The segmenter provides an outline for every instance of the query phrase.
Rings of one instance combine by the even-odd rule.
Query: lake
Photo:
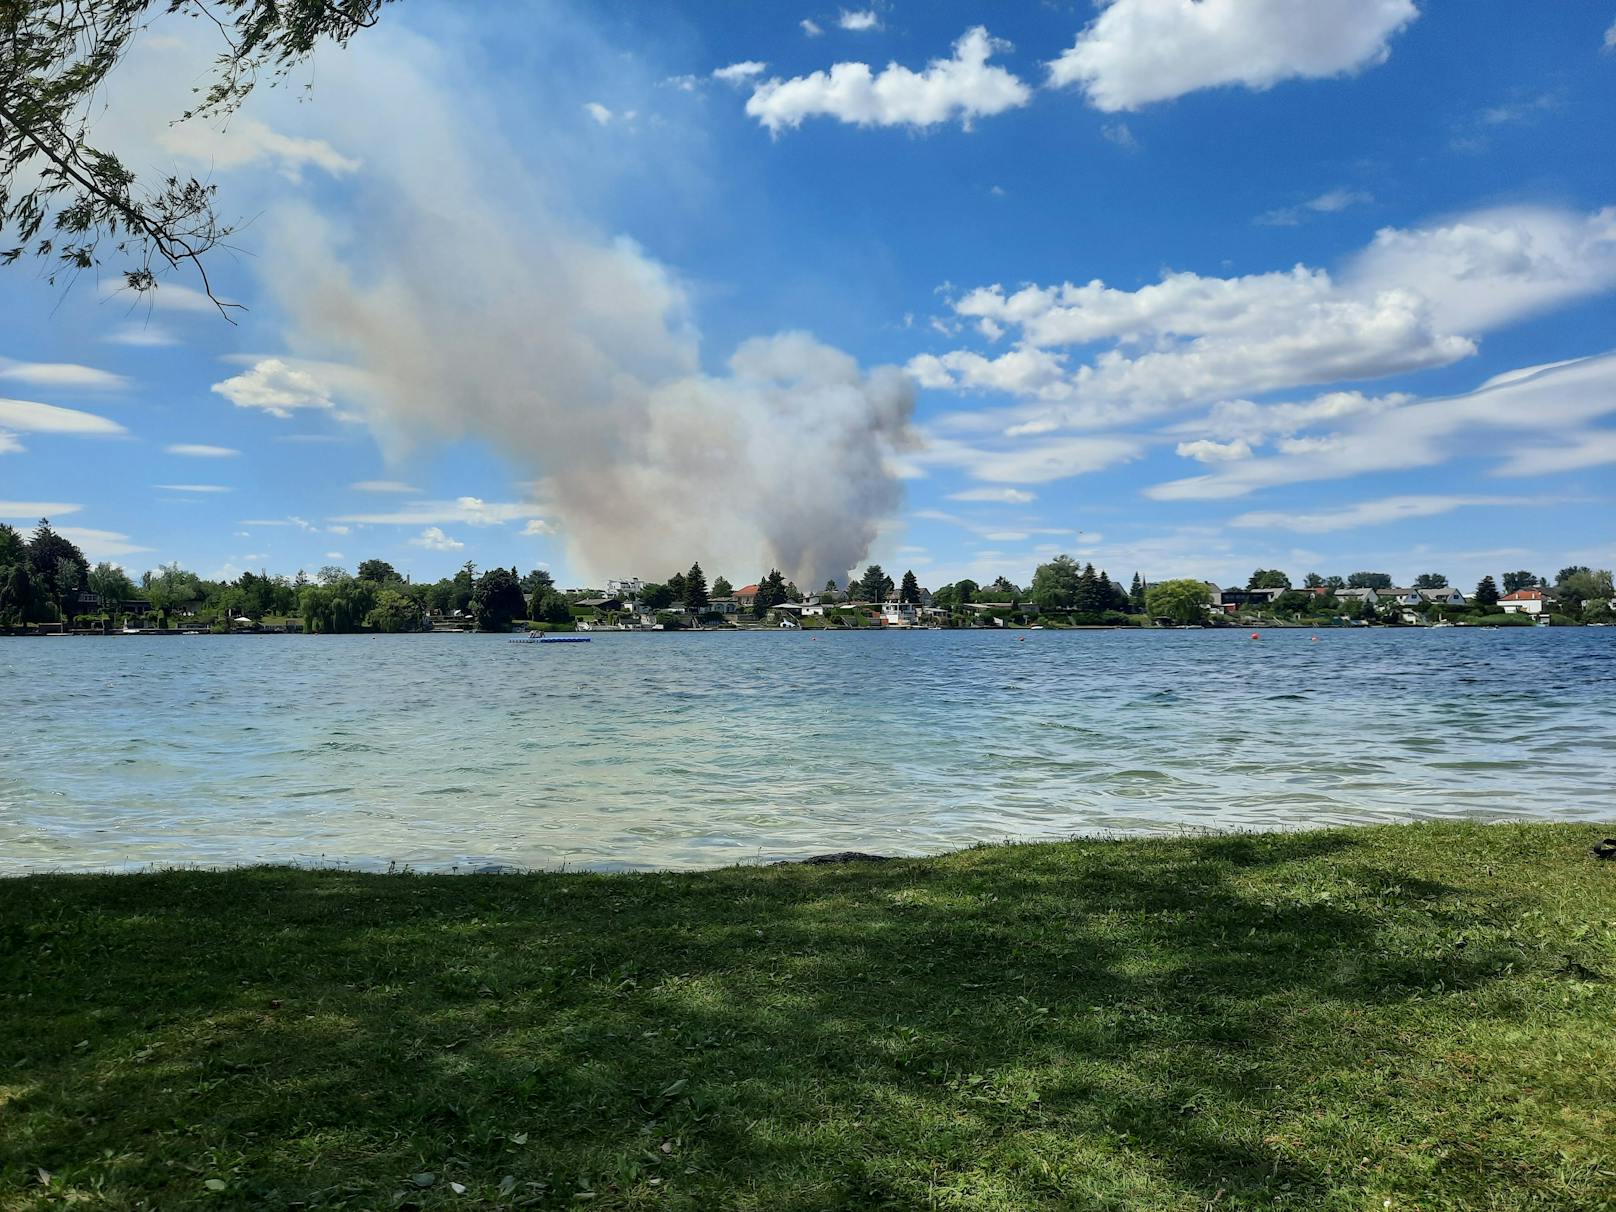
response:
[[[1267,631],[1254,643],[1244,631],[600,634],[589,644],[517,645],[495,636],[235,637],[0,640],[0,698],[7,706],[0,780],[0,872],[291,862],[446,870],[500,864],[526,867],[695,868],[852,849],[911,855],[1006,838],[1057,838],[1075,833],[1284,828],[1457,817],[1609,820],[1616,816],[1616,629]]]

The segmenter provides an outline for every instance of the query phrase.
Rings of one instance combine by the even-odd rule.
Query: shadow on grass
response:
[[[840,868],[732,870],[705,875],[397,877],[278,870],[12,881],[0,889],[0,957],[12,995],[0,1003],[0,1204],[77,1191],[116,1206],[448,1206],[470,1199],[533,1206],[744,1208],[1136,1208],[1361,1206],[1372,1185],[1356,1172],[1358,1099],[1396,1059],[1375,1009],[1485,985],[1511,956],[1454,941],[1507,913],[1507,898],[1460,898],[1449,886],[1385,869],[1346,832],[986,849],[945,858]],[[1344,1122],[1305,1142],[1275,1127],[1301,1100]]]

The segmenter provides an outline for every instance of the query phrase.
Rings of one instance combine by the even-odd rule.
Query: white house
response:
[[[1458,589],[1449,586],[1445,587],[1421,589],[1417,591],[1423,601],[1430,604],[1445,606],[1464,606],[1467,600],[1464,594]]]
[[[1534,616],[1540,616],[1547,610],[1551,610],[1555,600],[1538,588],[1527,588],[1514,591],[1500,598],[1499,605],[1505,614],[1523,613]]]
[[[898,601],[894,599],[884,603],[881,612],[881,624],[886,627],[912,627],[918,624],[919,614],[916,604]]]
[[[636,577],[629,578],[608,580],[606,584],[606,596],[618,597],[627,600],[637,600],[644,587],[643,579]]]
[[[1368,605],[1376,605],[1380,600],[1380,595],[1373,588],[1347,588],[1338,590],[1335,595],[1339,601],[1358,601]]]

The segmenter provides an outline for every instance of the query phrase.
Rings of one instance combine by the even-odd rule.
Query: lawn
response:
[[[266,869],[0,880],[0,1208],[204,1208],[995,1209],[1587,1209],[1616,1206],[1616,865],[1589,857],[1596,827],[1436,825],[1289,834],[1003,846],[887,864],[732,869],[701,874],[416,876]]]

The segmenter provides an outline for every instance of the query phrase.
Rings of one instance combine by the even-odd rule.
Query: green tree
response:
[[[1133,577],[1128,596],[1130,608],[1136,612],[1142,612],[1145,608],[1145,600],[1146,588],[1140,573],[1136,571]]]
[[[1585,604],[1591,602],[1609,602],[1616,594],[1616,589],[1612,583],[1612,573],[1608,570],[1593,571],[1584,565],[1562,571],[1556,582],[1554,592],[1560,599],[1563,607],[1570,606],[1580,615]]]
[[[1539,579],[1535,574],[1525,570],[1503,573],[1503,591],[1505,595],[1524,589],[1537,587],[1540,583]]]
[[[1500,595],[1497,585],[1491,575],[1486,575],[1479,582],[1473,595],[1472,601],[1474,605],[1485,608],[1491,608],[1498,604]]]
[[[564,595],[551,588],[536,593],[528,616],[530,620],[550,624],[567,624],[573,621],[570,604]]]
[[[711,604],[705,576],[699,562],[695,562],[684,576],[685,588],[685,603],[692,613],[700,614],[706,611]]]
[[[672,596],[672,601],[685,604],[688,592],[687,577],[681,573],[676,573],[667,579],[666,585]]]
[[[389,562],[378,559],[364,560],[359,566],[356,575],[357,579],[378,584],[386,584],[397,581],[402,581],[402,577]]]
[[[757,596],[754,603],[754,617],[764,618],[770,609],[788,600],[786,581],[779,569],[773,569],[760,581]]]
[[[1324,578],[1324,587],[1335,593],[1347,587],[1345,580],[1341,577],[1337,575],[1332,575]]]
[[[900,602],[908,604],[918,604],[920,600],[920,588],[915,575],[912,570],[907,570],[903,575],[899,592]]]
[[[37,576],[31,564],[24,559],[0,568],[0,624],[8,626],[45,621],[47,617],[47,596],[39,584]]]
[[[885,598],[886,586],[890,581],[879,564],[869,564],[858,583],[858,596],[861,601],[880,604]]]
[[[1277,597],[1272,604],[1276,613],[1287,615],[1297,615],[1306,611],[1313,602],[1313,596],[1300,590],[1288,589]]]
[[[511,624],[526,608],[518,577],[509,569],[495,567],[482,575],[477,581],[471,600],[472,615],[478,629],[484,631],[507,631]]]
[[[1440,573],[1425,573],[1417,575],[1412,588],[1419,589],[1438,589],[1448,587],[1449,582],[1445,575]]]
[[[0,570],[27,559],[27,546],[19,532],[11,525],[0,522]]]
[[[335,565],[325,565],[317,572],[316,579],[319,584],[327,586],[334,585],[352,579],[346,569]]]
[[[734,589],[731,583],[723,576],[718,576],[712,583],[710,593],[711,598],[725,598],[733,596]]]
[[[1147,592],[1147,609],[1152,618],[1164,618],[1180,624],[1204,623],[1211,601],[1211,595],[1207,585],[1200,581],[1191,579],[1176,579],[1153,585]]]
[[[536,568],[521,578],[520,586],[524,594],[531,598],[542,590],[548,590],[554,588],[554,581],[552,576],[546,569]]]
[[[1066,554],[1060,554],[1036,568],[1029,590],[1029,596],[1042,612],[1067,611],[1073,609],[1077,600],[1082,572],[1074,559]]]
[[[90,570],[86,578],[88,588],[100,598],[104,609],[115,610],[122,601],[136,597],[136,587],[124,570],[103,560]]]
[[[1072,605],[1078,615],[1093,618],[1103,614],[1109,607],[1109,592],[1101,586],[1100,578],[1091,562],[1084,565],[1077,579]]]
[[[1315,572],[1309,572],[1304,579],[1304,587],[1308,589],[1316,589],[1326,587],[1325,578]]]
[[[1292,582],[1286,573],[1277,569],[1256,569],[1248,579],[1247,589],[1276,589],[1289,590],[1292,586]]]
[[[1018,600],[1023,596],[1021,590],[1017,585],[1001,575],[989,586],[989,590],[997,600]]]
[[[422,630],[423,614],[421,605],[392,585],[383,584],[376,592],[374,604],[363,618],[364,625],[372,630],[384,633],[402,633]],[[379,583],[376,578],[359,577],[355,579],[373,584]]]
[[[1353,588],[1369,588],[1379,590],[1393,587],[1392,577],[1388,574],[1381,572],[1360,571],[1352,573],[1347,577],[1347,586]]]
[[[664,610],[676,600],[670,587],[663,584],[650,583],[643,586],[640,595],[640,604],[642,609],[655,612]]]
[[[954,583],[957,605],[966,605],[975,601],[981,592],[981,588],[978,583],[966,577]]]
[[[215,185],[191,177],[142,181],[113,154],[88,142],[90,122],[104,107],[106,76],[124,57],[134,39],[151,26],[203,12],[219,30],[222,48],[211,79],[200,82],[195,105],[177,118],[221,118],[237,108],[260,79],[278,80],[303,62],[324,42],[341,43],[376,20],[383,0],[216,0],[206,4],[165,0],[5,0],[0,5],[0,228],[14,231],[17,243],[0,251],[0,263],[32,254],[53,265],[45,276],[91,269],[100,263],[103,241],[123,260],[123,281],[136,292],[154,289],[159,273],[184,268],[196,272],[204,291],[213,298],[205,261],[234,230],[214,213]]]

